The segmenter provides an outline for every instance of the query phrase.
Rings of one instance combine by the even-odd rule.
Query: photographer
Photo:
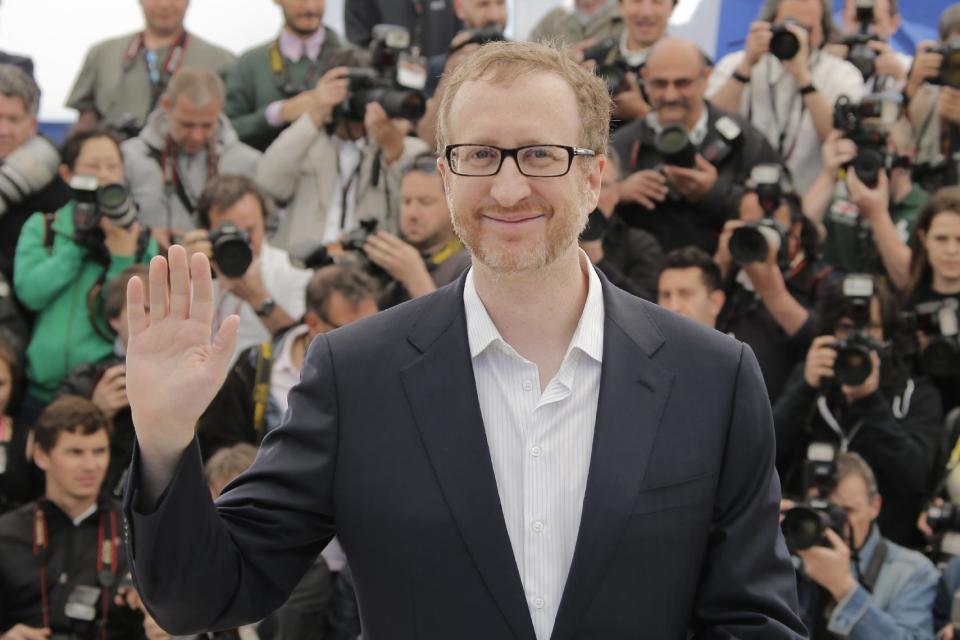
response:
[[[460,23],[454,10],[453,0],[414,0],[406,2],[397,2],[393,0],[344,0],[344,20],[347,39],[356,46],[365,47],[369,45],[374,27],[380,24],[401,25],[413,34],[420,34],[414,41],[424,56],[431,56],[447,51],[451,38],[459,31]]]
[[[670,252],[666,255],[658,283],[658,304],[671,311],[715,329],[717,319],[725,301],[720,269],[709,255],[695,247],[684,247]]]
[[[110,464],[104,483],[105,492],[117,500],[121,499],[132,454],[135,435],[132,418],[126,393],[125,376],[126,349],[129,335],[126,313],[126,286],[132,276],[139,276],[148,288],[148,266],[143,264],[134,264],[107,283],[104,304],[104,314],[110,327],[116,335],[114,352],[100,361],[80,364],[64,378],[57,391],[57,396],[74,395],[89,399],[101,410],[110,422],[112,434],[111,441]]]
[[[234,64],[237,58],[230,52],[186,31],[183,22],[190,0],[139,0],[144,19],[144,31],[107,40],[93,46],[88,52],[67,100],[67,106],[80,112],[75,130],[89,129],[101,124],[129,138],[135,136],[145,124],[150,113],[154,110],[170,79],[182,67],[198,67],[223,77]]]
[[[564,6],[559,6],[548,11],[532,29],[529,40],[534,42],[545,41],[559,41],[571,47],[588,40],[595,43],[611,37],[619,39],[623,31],[623,20],[618,6],[623,0],[575,0],[572,10]]]
[[[140,209],[139,219],[153,229],[164,249],[184,233],[197,227],[194,215],[198,198],[207,183],[218,175],[229,173],[253,176],[261,154],[241,142],[222,111],[224,103],[224,87],[218,75],[202,69],[184,68],[172,78],[160,102],[160,108],[151,113],[146,125],[138,136],[123,143],[125,170],[133,197]]]
[[[239,314],[240,322],[236,354],[248,347],[269,341],[273,335],[294,325],[304,312],[304,292],[312,272],[293,267],[287,252],[269,245],[265,237],[265,224],[268,214],[268,204],[261,190],[249,177],[233,175],[224,175],[211,180],[200,197],[197,210],[198,229],[184,235],[184,243],[188,256],[199,251],[211,259],[216,278],[214,282],[214,332],[230,315]]]
[[[426,143],[406,135],[407,122],[390,118],[379,101],[350,107],[350,82],[347,78],[348,68],[370,68],[372,61],[366,51],[351,49],[330,55],[329,62],[335,66],[321,77],[317,85],[315,106],[278,137],[265,152],[257,170],[257,181],[270,196],[286,205],[286,214],[272,240],[276,246],[290,250],[297,244],[335,242],[342,233],[353,230],[361,219],[374,218],[387,230],[396,231],[399,212],[399,188],[401,170],[417,155],[427,150]]]
[[[744,51],[729,54],[719,61],[711,77],[707,93],[714,104],[721,108],[741,114],[763,133],[788,168],[798,191],[802,193],[808,189],[820,169],[819,146],[833,128],[833,104],[840,95],[847,95],[856,103],[865,91],[862,75],[853,65],[821,49],[833,29],[831,3],[824,0],[767,0],[761,10],[759,19],[751,24]]]
[[[135,262],[147,263],[157,252],[156,243],[136,219],[136,208],[126,192],[123,159],[117,139],[107,130],[96,129],[74,133],[63,145],[60,173],[65,182],[74,184],[74,198],[54,214],[37,213],[25,223],[17,246],[14,281],[18,298],[37,316],[27,353],[27,397],[24,402],[24,417],[31,420],[51,400],[62,378],[79,364],[102,360],[113,352],[114,340],[103,316],[103,286]]]
[[[628,226],[615,211],[621,192],[621,184],[619,179],[620,167],[616,154],[607,155],[607,162],[601,174],[601,189],[596,210],[588,217],[588,227],[581,235],[579,244],[593,264],[616,286],[644,299],[652,300],[656,298],[657,277],[663,258],[663,252],[657,240],[648,232]]]
[[[757,185],[752,178],[749,184],[752,190],[744,195],[740,205],[740,219],[728,221],[724,227],[714,259],[726,279],[726,302],[717,320],[716,328],[747,343],[756,353],[771,402],[776,402],[794,365],[800,361],[814,336],[815,319],[812,310],[830,272],[820,259],[816,230],[801,214],[798,198],[779,181]],[[771,197],[763,190],[776,185],[777,194]],[[777,165],[758,165],[758,168],[780,169]]]
[[[876,184],[868,187],[857,173],[855,159],[859,149],[853,141],[842,137],[839,131],[831,132],[822,148],[822,166],[820,174],[803,198],[804,214],[821,227],[825,236],[824,257],[829,264],[844,273],[867,273],[886,276],[898,291],[906,287],[909,271],[910,249],[907,244],[929,195],[911,180],[910,163],[913,155],[912,140],[906,122],[900,121],[889,133],[885,152],[891,159],[889,172],[881,167],[876,173]]]
[[[827,45],[832,52],[857,66],[864,78],[869,94],[887,91],[900,92],[906,85],[908,73],[913,61],[912,57],[894,50],[890,43],[900,26],[899,0],[845,0],[843,6],[842,38],[839,43]]]
[[[37,114],[39,107],[40,91],[33,79],[18,68],[10,65],[0,65],[0,256],[0,273],[9,284],[13,282],[14,256],[21,229],[29,217],[37,211],[53,211],[63,206],[70,199],[70,191],[57,172],[60,161],[59,153],[50,141],[37,135]]]
[[[35,498],[42,493],[43,484],[42,477],[32,463],[33,436],[31,426],[20,418],[17,410],[22,389],[23,361],[20,344],[6,331],[0,329],[0,515]]]
[[[923,41],[918,44],[915,60],[904,94],[908,102],[908,116],[916,131],[917,155],[913,178],[926,189],[931,192],[943,186],[951,186],[960,183],[960,54],[960,4],[955,4],[944,10],[939,22],[940,42]]]
[[[811,442],[828,443],[838,450],[859,453],[874,467],[884,502],[879,518],[880,527],[893,542],[914,548],[923,543],[914,525],[925,498],[941,441],[942,425],[941,401],[937,390],[926,377],[914,374],[885,343],[896,330],[898,307],[891,294],[866,276],[847,276],[841,285],[829,289],[821,301],[819,337],[815,338],[803,363],[796,367],[774,408],[778,465],[785,491],[798,495],[802,488],[803,456]]]
[[[77,640],[140,638],[142,615],[126,605],[138,599],[126,595],[128,570],[122,530],[122,512],[113,502],[100,498],[100,489],[109,464],[110,433],[107,419],[90,401],[77,397],[62,397],[45,409],[35,426],[34,460],[45,476],[45,496],[0,517],[0,638],[4,640],[37,640],[50,637]]]
[[[912,244],[913,248],[908,285],[904,293],[905,297],[904,309],[913,313],[919,334],[921,364],[940,389],[944,402],[944,414],[960,404],[960,341],[956,319],[960,302],[960,187],[946,187],[935,192],[920,215]]]
[[[828,497],[830,505],[845,515],[836,530],[827,527],[820,543],[794,552],[803,562],[798,574],[798,592],[802,616],[813,640],[832,638],[851,638],[857,640],[921,640],[934,638],[932,609],[936,593],[938,574],[931,562],[918,552],[903,547],[884,537],[884,528],[877,523],[883,500],[873,470],[861,456],[854,453],[841,453],[836,455],[836,484]]]
[[[319,80],[332,65],[328,60],[331,55],[345,46],[339,34],[323,25],[325,4],[323,0],[274,0],[283,13],[284,25],[277,38],[243,53],[227,78],[227,100],[224,110],[242,141],[263,152],[285,128],[316,107],[315,89]]]
[[[737,207],[742,191],[741,186],[756,163],[776,161],[776,156],[761,134],[741,118],[721,111],[704,99],[709,72],[702,54],[693,42],[673,37],[662,40],[652,47],[643,70],[643,79],[655,111],[617,131],[613,145],[626,177],[621,184],[620,204],[617,211],[627,223],[650,232],[666,252],[691,243],[712,254],[725,220]]]
[[[456,280],[471,263],[470,256],[454,232],[441,178],[437,166],[437,158],[431,154],[424,154],[416,158],[403,176],[400,186],[400,202],[399,237],[387,231],[381,231],[368,235],[362,249],[371,262],[385,272],[390,278],[380,299],[380,308],[384,309],[431,292]]]

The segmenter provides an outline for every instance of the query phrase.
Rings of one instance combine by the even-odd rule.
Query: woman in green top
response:
[[[21,231],[15,256],[14,283],[17,296],[24,305],[37,314],[27,352],[27,393],[22,412],[26,417],[35,416],[50,402],[61,379],[78,364],[98,361],[113,352],[114,338],[102,312],[102,292],[107,281],[135,262],[146,262],[157,253],[156,243],[134,218],[114,219],[104,215],[87,230],[77,230],[78,208],[76,197],[54,214],[36,213],[28,220]],[[124,183],[123,159],[117,139],[106,130],[91,130],[73,134],[62,147],[60,173],[68,184],[77,176],[93,178],[100,187]]]

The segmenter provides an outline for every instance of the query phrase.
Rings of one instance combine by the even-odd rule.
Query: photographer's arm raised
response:
[[[880,171],[878,175],[878,185],[873,189],[868,188],[857,176],[852,167],[847,174],[847,183],[851,198],[871,228],[876,246],[884,266],[891,280],[897,289],[902,290],[909,284],[912,250],[901,238],[889,213],[889,180],[885,171]]]

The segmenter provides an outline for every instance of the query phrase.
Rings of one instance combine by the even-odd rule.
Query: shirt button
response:
[[[540,457],[542,453],[542,450],[540,446],[533,446],[530,450],[530,455],[536,458]]]
[[[524,381],[522,386],[525,391],[531,391],[533,387],[532,382],[528,380]]]
[[[539,597],[535,598],[533,603],[535,607],[535,608],[540,609],[544,608],[545,604],[545,602],[543,598]]]
[[[544,524],[540,521],[535,521],[532,526],[533,530],[538,533],[543,531],[544,527]]]

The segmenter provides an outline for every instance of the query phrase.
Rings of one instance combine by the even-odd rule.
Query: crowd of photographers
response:
[[[241,317],[238,349],[227,381],[197,426],[212,496],[249,465],[263,436],[279,425],[312,338],[452,282],[471,264],[454,232],[433,147],[445,76],[485,43],[505,39],[506,0],[345,0],[345,35],[324,26],[324,0],[275,0],[285,24],[275,39],[236,56],[184,29],[188,0],[141,0],[144,30],[97,44],[88,51],[68,101],[79,121],[59,149],[36,131],[40,95],[30,59],[0,51],[0,639],[79,638],[168,638],[139,600],[127,572],[118,507],[135,437],[125,391],[126,283],[174,242],[210,257],[215,275],[215,326],[233,313]],[[796,566],[801,610],[813,638],[953,638],[960,616],[960,379],[960,3],[944,10],[938,37],[902,54],[890,44],[901,23],[898,0],[846,0],[838,23],[827,0],[766,0],[756,20],[744,25],[744,49],[712,61],[696,44],[666,33],[677,0],[578,0],[548,12],[528,37],[564,45],[575,60],[604,78],[610,93],[612,143],[597,210],[591,213],[579,244],[594,265],[615,285],[748,343],[758,357],[770,397],[783,490],[782,527]],[[207,634],[224,638],[357,638],[360,630],[348,559],[334,539],[282,608],[257,625]]]

